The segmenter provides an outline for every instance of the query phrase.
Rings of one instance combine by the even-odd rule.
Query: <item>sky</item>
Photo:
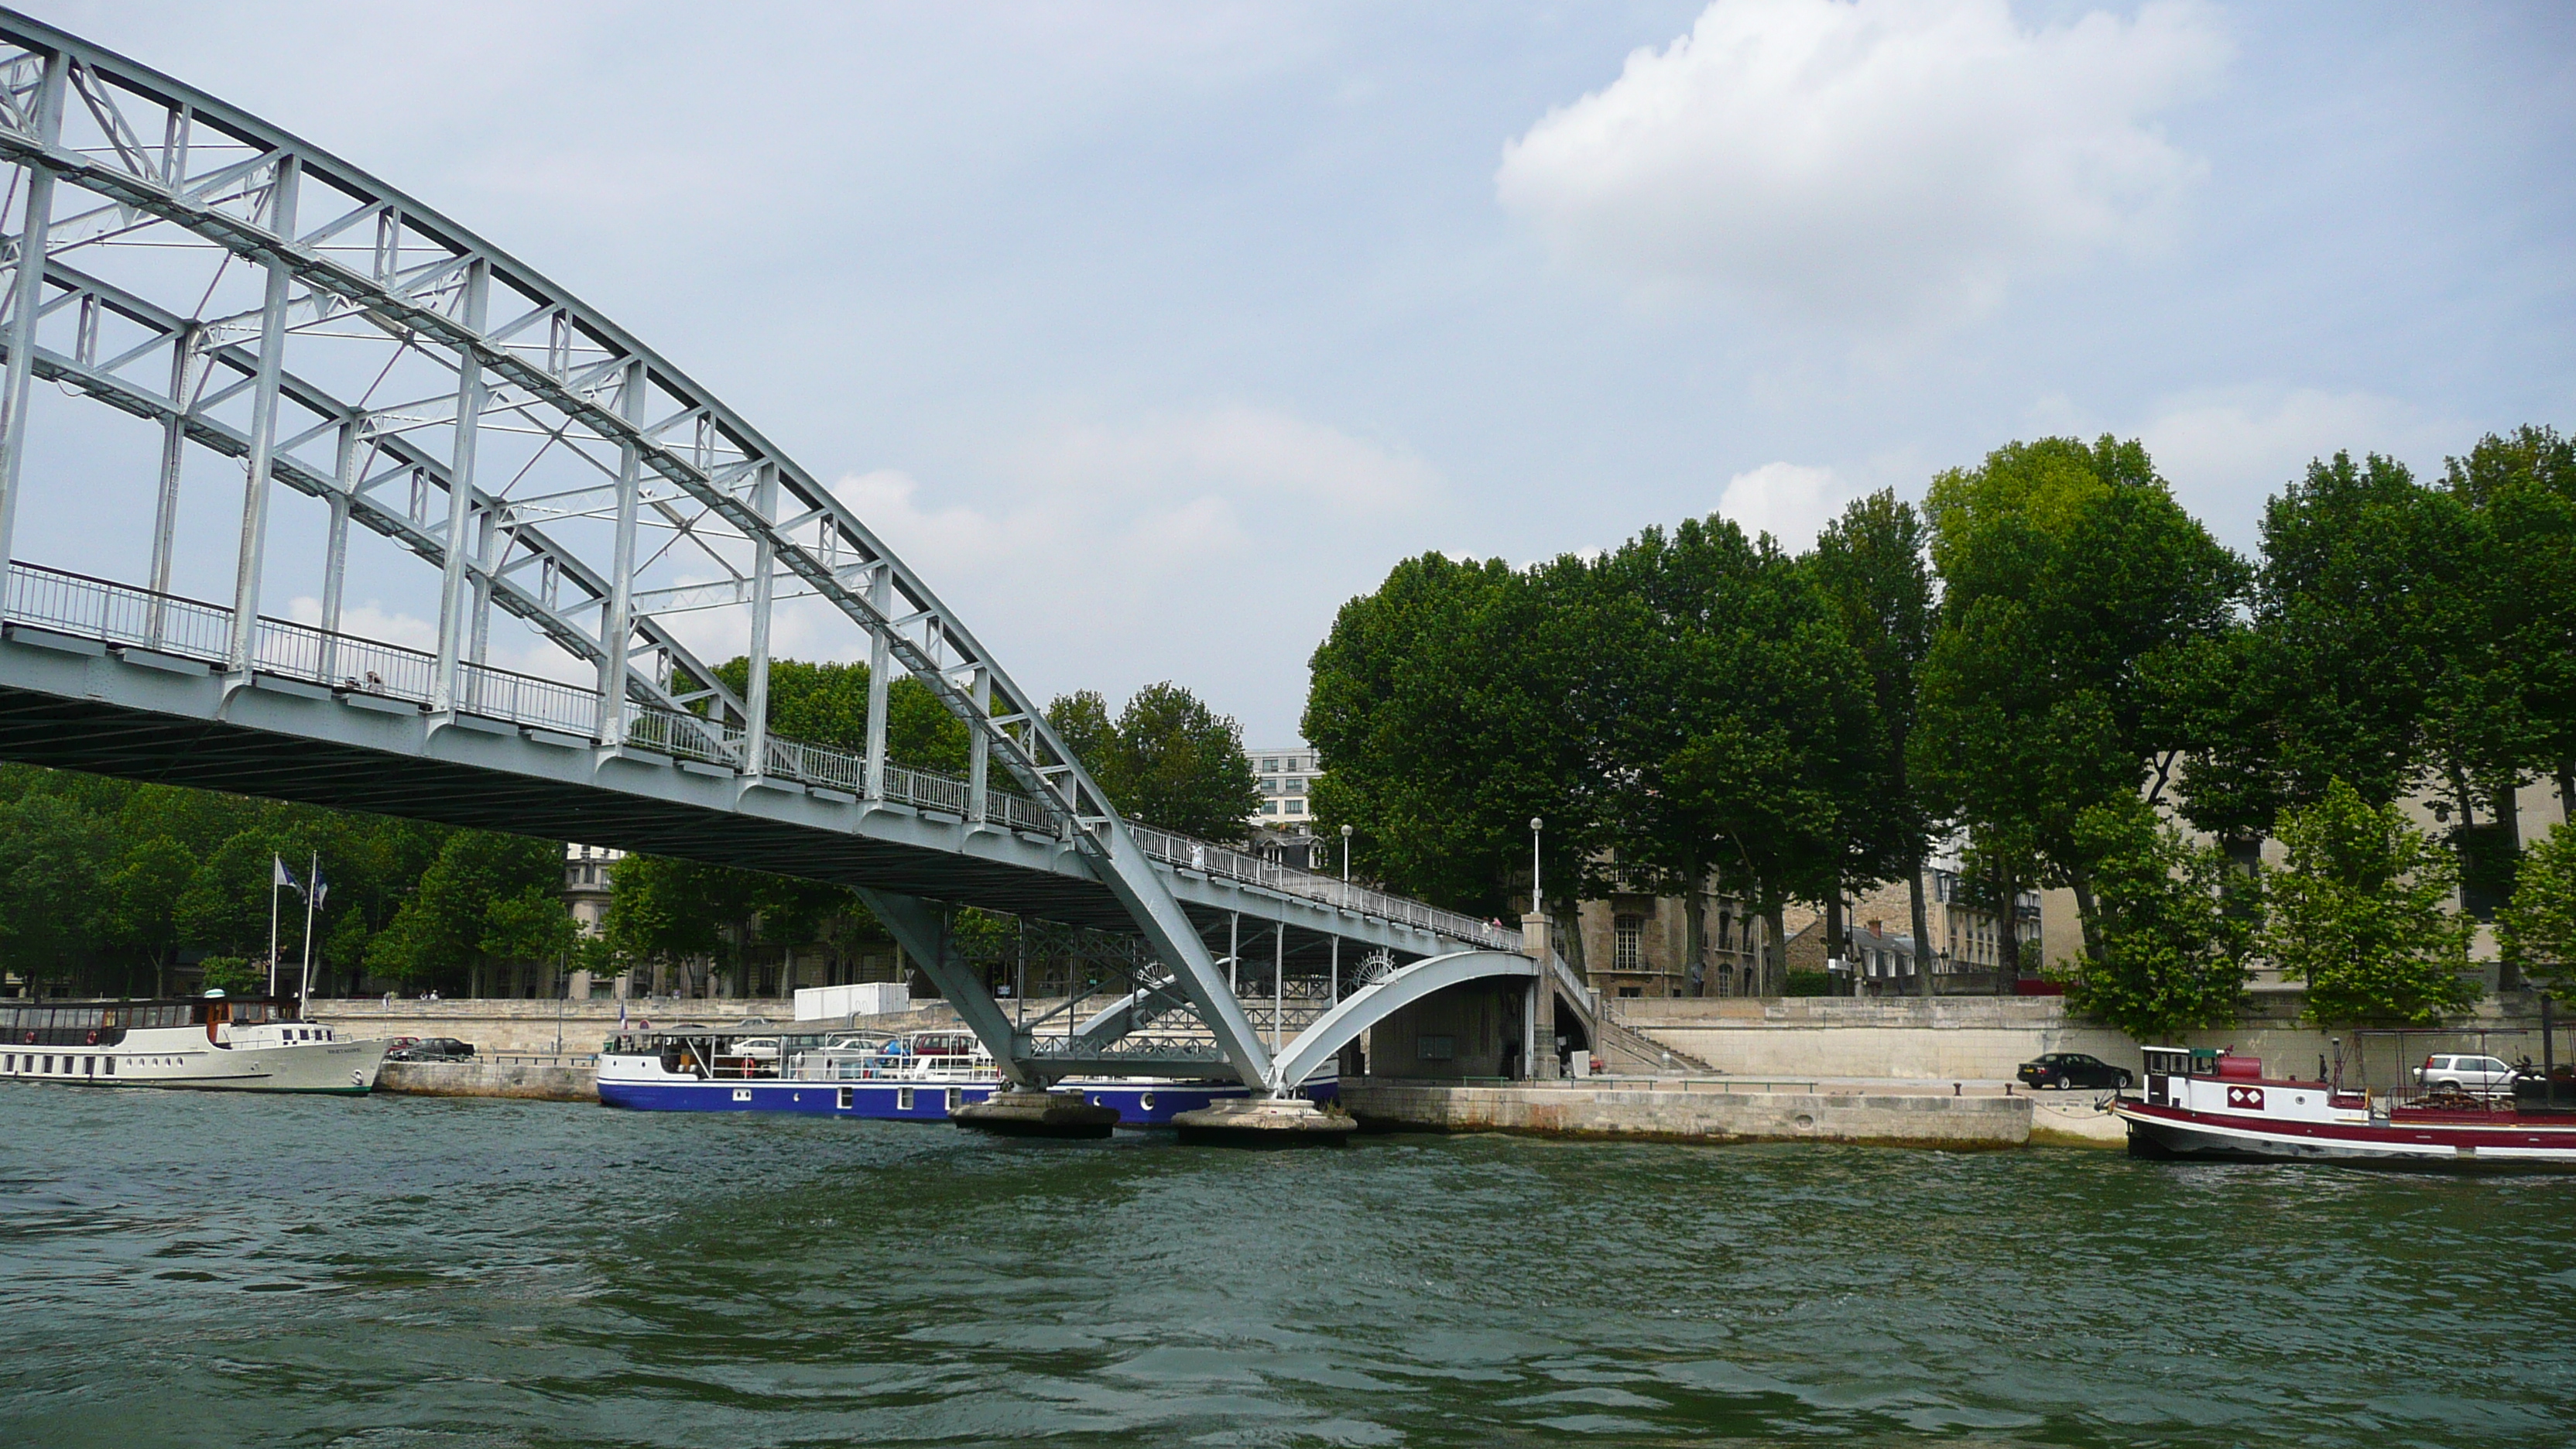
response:
[[[30,13],[213,92],[410,191],[597,306],[711,389],[851,503],[1039,695],[1179,680],[1269,746],[1297,736],[1311,655],[1343,603],[1424,551],[1524,563],[1718,512],[1800,549],[1849,498],[1883,487],[1917,498],[1931,477],[2015,438],[2109,432],[2143,439],[2179,498],[2231,547],[2253,550],[2264,499],[2322,453],[2381,451],[2429,473],[2487,432],[2576,415],[2576,9],[2550,4],[1720,0],[1704,4],[669,4],[59,3],[17,0]]]

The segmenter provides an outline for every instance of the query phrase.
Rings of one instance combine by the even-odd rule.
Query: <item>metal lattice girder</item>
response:
[[[0,11],[0,158],[13,167],[0,248],[9,275],[0,410],[0,565],[9,564],[27,446],[29,387],[39,376],[162,426],[165,440],[151,591],[167,593],[180,453],[190,444],[242,462],[245,487],[226,687],[252,683],[272,483],[330,504],[325,631],[337,629],[347,522],[358,521],[438,569],[434,711],[455,719],[467,666],[483,672],[492,607],[519,619],[601,682],[599,741],[623,744],[622,700],[704,710],[713,725],[748,734],[750,705],[656,620],[671,611],[749,606],[750,697],[761,694],[768,610],[780,597],[820,599],[864,636],[875,662],[866,801],[875,802],[885,770],[883,683],[899,667],[966,725],[974,770],[969,831],[984,824],[983,772],[993,760],[1040,806],[1161,959],[1230,1064],[1250,1084],[1267,1077],[1268,1056],[1187,914],[1106,798],[973,633],[832,491],[686,374],[574,295],[448,218],[345,161],[192,87],[24,16]],[[584,547],[578,529],[613,524],[614,546]],[[736,767],[754,778],[769,767],[755,748]],[[979,1021],[999,1057],[1015,1045]],[[173,284],[192,256],[207,268]]]
[[[276,479],[314,497],[345,499],[353,519],[443,569],[448,552],[443,519],[435,526],[415,520],[387,489],[419,478],[445,493],[449,486],[448,463],[427,453],[396,430],[372,435],[369,450],[380,467],[324,471],[283,455],[273,464]],[[134,416],[177,424],[188,440],[230,457],[247,455],[252,442],[241,430],[213,414],[202,394],[195,400],[150,386],[157,374],[147,371],[139,378],[118,364],[156,361],[138,348],[104,362],[37,348],[32,359],[36,376],[71,387]],[[527,565],[538,564],[537,579],[571,584],[590,605],[603,604],[611,591],[606,577],[528,523],[508,527],[518,560],[492,572],[495,603],[533,624],[574,657],[596,662],[607,649],[595,633],[526,576]],[[204,328],[124,289],[59,263],[49,263],[45,282],[56,291],[45,311],[96,306],[149,330],[165,348],[187,348],[200,362],[199,379],[221,366],[248,380],[257,370],[256,354],[242,344],[193,340],[212,336]],[[739,711],[743,706],[715,678],[715,672],[656,621],[646,618],[636,624],[648,643],[693,679],[705,682],[727,708]],[[325,416],[356,417],[360,410],[286,371],[279,380],[281,395]],[[677,710],[691,700],[653,673],[627,662],[628,692],[635,698]],[[500,510],[501,501],[477,492],[474,511]]]

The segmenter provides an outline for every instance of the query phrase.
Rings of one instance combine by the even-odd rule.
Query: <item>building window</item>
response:
[[[1302,815],[1306,809],[1303,800],[1291,799],[1286,802],[1286,813],[1294,815]]]
[[[1643,969],[1642,958],[1642,917],[1634,915],[1619,915],[1614,918],[1613,939],[1613,970],[1632,972]]]
[[[1275,773],[1280,769],[1280,762],[1276,759],[1263,759],[1261,766],[1261,770],[1266,773]]]
[[[1275,815],[1278,811],[1278,802],[1274,800],[1263,800],[1261,808],[1261,812],[1266,815]]]

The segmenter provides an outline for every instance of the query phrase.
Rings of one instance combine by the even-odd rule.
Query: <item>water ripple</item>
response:
[[[2497,1445],[2576,1441],[2576,1357],[2557,1351],[2561,1304],[2576,1285],[2576,1180],[2403,1178],[2314,1168],[2178,1166],[2073,1152],[1955,1155],[1807,1146],[1706,1149],[1475,1137],[1370,1139],[1342,1154],[1196,1151],[1147,1135],[1086,1144],[1012,1143],[899,1124],[654,1116],[531,1103],[289,1100],[31,1090],[8,1094],[13,1130],[0,1145],[0,1234],[14,1310],[0,1317],[0,1443],[450,1446],[945,1444],[1724,1445]]]

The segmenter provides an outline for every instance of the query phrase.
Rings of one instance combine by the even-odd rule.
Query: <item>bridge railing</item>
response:
[[[223,606],[16,561],[7,571],[6,618],[116,645],[145,648],[221,666],[229,658],[232,615]],[[1135,838],[1150,858],[1497,949],[1518,949],[1520,933],[1408,899],[1284,866],[1250,853],[1148,826],[1130,824]],[[257,621],[252,650],[256,669],[340,689],[428,704],[434,699],[437,658],[428,653],[266,616]],[[599,695],[589,688],[479,664],[461,663],[457,707],[478,715],[586,736],[596,728]],[[629,717],[626,741],[637,748],[736,769],[746,768],[747,741],[743,729],[696,714],[638,706]],[[854,751],[771,738],[762,764],[768,773],[856,795],[865,793],[866,761]],[[969,812],[970,785],[954,776],[887,763],[882,773],[885,799],[963,817]],[[998,787],[986,793],[986,819],[1047,835],[1058,830],[1057,817],[1039,802]]]
[[[1410,899],[1290,867],[1260,856],[1153,827],[1130,823],[1131,831],[1148,856],[1172,865],[1248,883],[1366,915],[1415,926],[1493,949],[1517,950],[1521,943],[1520,933]]]

